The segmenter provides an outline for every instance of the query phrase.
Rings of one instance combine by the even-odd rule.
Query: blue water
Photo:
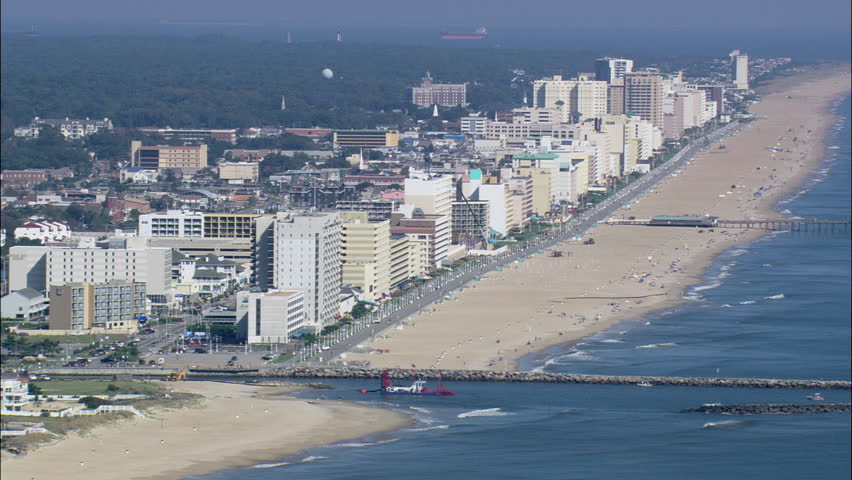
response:
[[[456,383],[449,385],[459,396],[435,398],[378,398],[366,401],[414,413],[417,426],[353,442],[317,448],[263,467],[232,470],[201,477],[207,480],[256,479],[374,479],[379,478],[588,479],[619,478],[642,479],[846,479],[850,478],[850,414],[739,417],[676,413],[681,409],[712,402],[727,403],[805,402],[806,391],[790,390],[722,389],[662,387]],[[524,360],[523,365],[555,372],[850,379],[850,250],[850,233],[779,233],[722,254],[702,284],[689,295],[695,300],[685,307],[627,322],[570,346],[564,346]],[[841,148],[828,150],[823,168],[801,192],[778,206],[799,217],[844,218],[850,217],[850,101],[848,97],[833,108],[842,116],[828,143]],[[326,396],[364,401],[362,381],[333,381],[336,390],[304,393],[308,397]],[[830,402],[850,402],[849,391],[822,392]]]

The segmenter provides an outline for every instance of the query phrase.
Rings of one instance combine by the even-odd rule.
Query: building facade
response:
[[[427,72],[420,86],[412,88],[412,103],[419,106],[429,106],[433,105],[448,106],[463,106],[467,104],[466,99],[466,84],[440,84],[434,83],[431,75]]]
[[[341,148],[387,148],[399,146],[399,134],[397,130],[336,130],[333,135],[333,142],[336,147]]]
[[[595,60],[595,80],[611,83],[615,80],[619,79],[623,79],[624,75],[633,71],[634,60],[618,58],[606,57]]]
[[[339,295],[342,284],[342,272],[340,256],[341,236],[341,223],[338,213],[291,216],[280,213],[274,224],[274,275],[273,282],[277,290],[303,290],[305,295],[306,327],[311,328],[318,332],[324,327],[333,323],[338,312]]]
[[[662,77],[648,72],[635,72],[624,75],[624,111],[627,116],[637,116],[644,120],[661,129],[664,127],[663,120],[663,86]]]
[[[139,317],[144,316],[146,312],[146,283],[122,280],[114,280],[106,283],[68,283],[61,285],[51,285],[50,290],[50,305],[49,328],[53,330],[87,330],[92,328],[119,329],[132,329],[136,327]]]
[[[390,233],[389,220],[373,222],[368,220],[368,214],[364,212],[341,213],[342,228],[341,234],[342,281],[344,285],[351,285],[359,288],[363,293],[365,299],[373,301],[390,292],[391,288],[390,277]]]
[[[191,173],[207,167],[207,144],[196,146],[143,146],[140,141],[131,141],[131,166],[149,169],[177,169],[183,172]]]
[[[306,312],[305,307],[305,295],[303,291],[295,290],[273,290],[266,292],[250,292],[244,291],[238,292],[237,304],[245,306],[242,310],[246,312],[247,343],[252,344],[277,344],[289,342],[294,334],[305,327]]]

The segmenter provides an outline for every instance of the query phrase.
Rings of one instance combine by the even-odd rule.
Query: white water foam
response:
[[[258,464],[251,467],[249,468],[258,469],[262,469],[271,468],[288,465],[291,464],[288,462],[280,462],[280,463]]]
[[[503,416],[512,415],[511,413],[502,411],[500,407],[495,408],[475,410],[459,414],[457,418],[479,417],[492,416]]]
[[[391,439],[373,442],[358,442],[344,443],[338,444],[335,446],[346,448],[359,448],[389,443],[395,442],[399,440],[399,438],[391,438]]]
[[[678,345],[677,343],[669,342],[665,343],[652,344],[636,346],[635,348],[638,349],[652,349],[666,347],[673,347]]]
[[[424,408],[420,407],[410,406],[409,408],[418,412],[423,413],[431,413],[431,410]]]
[[[748,422],[744,420],[726,420],[728,421],[713,422],[709,422],[705,423],[702,427],[703,429],[720,428],[734,428],[739,427],[744,425]]]
[[[766,299],[772,299],[774,300],[786,298],[784,294],[778,294],[776,295],[764,297]]]
[[[712,284],[695,287],[692,289],[695,293],[696,292],[712,289],[717,288],[722,285],[719,283],[714,283]]]
[[[721,305],[721,308],[732,308],[732,305],[728,304],[725,304]]]
[[[311,456],[304,458],[300,463],[305,463],[314,461],[316,460],[325,459],[328,457],[320,456]]]
[[[748,305],[757,303],[757,302],[753,300],[748,300],[750,301],[745,301],[739,302],[739,304],[744,305]]]
[[[441,429],[445,429],[449,428],[449,425],[438,425],[434,426],[419,428],[410,429],[409,431],[414,432],[420,432],[434,430]]]
[[[605,340],[601,340],[600,343],[624,343],[624,341],[623,340],[613,339],[603,339]]]

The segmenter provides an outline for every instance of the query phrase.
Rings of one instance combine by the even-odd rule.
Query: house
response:
[[[67,240],[71,235],[71,231],[68,225],[60,222],[34,221],[29,221],[14,230],[14,238],[17,240],[23,238],[27,238],[33,240],[39,240],[43,244],[50,242],[59,242]]]
[[[2,317],[29,321],[43,317],[48,306],[47,298],[40,292],[31,288],[26,288],[9,293],[0,299],[0,308]]]
[[[2,377],[0,380],[0,388],[2,388],[2,403],[0,403],[0,413],[5,415],[27,410],[27,406],[29,402],[28,380],[20,377]]]

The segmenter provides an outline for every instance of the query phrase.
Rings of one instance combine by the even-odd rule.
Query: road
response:
[[[733,122],[704,136],[694,140],[670,159],[586,211],[526,242],[511,245],[502,253],[494,257],[476,257],[451,272],[437,277],[409,291],[397,300],[383,304],[377,312],[359,320],[349,327],[335,333],[334,337],[321,339],[320,343],[307,347],[295,355],[294,362],[327,362],[367,341],[383,331],[394,327],[427,306],[440,300],[480,276],[560,243],[582,235],[599,222],[608,218],[616,211],[632,201],[675,171],[682,167],[698,153],[718,141],[737,132],[745,124]]]

